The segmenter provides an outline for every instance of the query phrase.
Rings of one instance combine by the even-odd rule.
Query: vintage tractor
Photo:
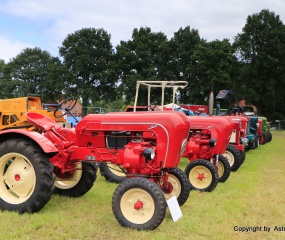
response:
[[[234,141],[230,141],[231,144],[226,151],[224,155],[229,159],[235,159],[236,164],[232,166],[232,171],[236,171],[244,161],[245,157],[245,151],[248,151],[250,149],[256,148],[258,139],[259,139],[257,132],[257,127],[258,125],[256,117],[245,116],[243,108],[240,106],[233,92],[229,90],[220,90],[216,97],[216,115],[220,114],[219,110],[221,109],[221,104],[224,103],[228,104],[226,115],[231,116],[234,121],[240,121],[240,130],[237,129],[236,132],[239,137]]]
[[[225,182],[230,175],[230,162],[222,155],[225,151],[230,139],[234,123],[230,120],[224,117],[212,116],[205,117],[203,116],[195,116],[191,117],[188,117],[191,125],[189,139],[182,157],[188,158],[190,161],[185,170],[186,175],[189,177],[191,188],[196,190],[205,191],[210,191],[214,190],[218,182]]]
[[[258,116],[259,121],[261,121],[262,125],[260,136],[260,144],[265,144],[271,141],[272,139],[272,135],[270,131],[270,124],[267,120],[267,118],[262,116]]]
[[[229,141],[235,123],[225,117],[204,117],[197,116],[193,117],[188,117],[190,122],[190,131],[189,136],[185,150],[182,157],[188,158],[191,162],[186,166],[185,172],[190,181],[191,189],[210,192],[214,190],[218,182],[224,182],[229,178],[231,169],[230,161],[223,155]],[[105,177],[107,181],[112,182],[119,183],[127,179],[121,166],[110,163],[108,164],[102,163],[104,164],[100,164],[100,169],[101,175]]]
[[[226,158],[221,155],[225,150],[230,138],[231,132],[233,128],[231,120],[225,120],[225,118],[217,117],[210,118],[197,116],[188,117],[191,127],[189,134],[189,138],[183,156],[190,160],[190,164],[186,167],[185,172],[189,178],[191,187],[193,189],[203,191],[212,191],[217,185],[218,181],[223,182],[227,180],[230,174],[230,165]],[[188,82],[182,81],[138,81],[135,102],[134,106],[128,106],[126,111],[169,111],[174,110],[178,111],[183,108],[177,109],[177,105],[174,103],[175,99],[173,97],[171,104],[164,105],[164,93],[166,88],[172,88],[173,92],[171,96],[175,96],[176,91],[179,89],[183,89],[187,86]],[[116,182],[120,182],[125,180],[124,171],[120,166],[101,164],[100,169],[101,175],[105,177],[107,181]],[[148,90],[148,106],[137,106],[139,91],[139,86],[146,86]],[[151,88],[159,88],[162,90],[161,103],[160,105],[150,104]]]
[[[69,127],[68,123],[62,115],[62,111],[52,111],[47,108],[43,108],[43,103],[42,105],[41,98],[37,95],[30,94],[26,97],[8,99],[0,100],[0,130],[4,130],[16,128],[28,128],[33,127],[27,120],[25,114],[27,112],[36,112],[54,120],[59,124],[65,127]]]
[[[113,195],[112,204],[112,210],[117,220],[122,226],[142,230],[154,229],[160,225],[166,214],[166,199],[175,196],[181,206],[188,199],[190,188],[189,180],[185,174],[177,168],[182,154],[186,146],[190,125],[188,118],[183,113],[173,112],[153,112],[90,114],[85,117],[73,128],[63,128],[53,120],[35,112],[26,112],[26,117],[30,124],[34,126],[39,132],[20,129],[5,130],[0,133],[0,172],[2,176],[0,184],[0,210],[16,211],[21,213],[38,211],[47,204],[54,190],[58,194],[73,197],[81,196],[90,190],[96,178],[96,163],[108,162],[120,165],[125,171],[127,179],[118,185]],[[64,113],[68,113],[71,109],[66,108]]]
[[[256,149],[259,145],[259,139],[258,128],[259,126],[258,117],[251,114],[246,114],[244,111],[243,107],[241,107],[235,97],[233,92],[229,90],[221,90],[216,97],[217,103],[217,113],[220,106],[220,100],[225,100],[227,101],[229,106],[228,108],[227,115],[238,116],[246,116],[249,120],[249,121],[246,132],[248,141],[248,144],[245,150]]]
[[[244,108],[243,106],[245,116],[255,116],[258,118],[258,122],[259,126],[258,127],[259,143],[263,145],[272,140],[272,135],[270,131],[270,123],[268,122],[266,117],[257,115],[257,111],[252,107],[254,106],[245,106]],[[258,142],[255,143],[258,144]]]
[[[228,160],[230,163],[231,171],[237,171],[239,168],[243,163],[245,159],[246,154],[245,153],[245,149],[248,145],[248,140],[246,137],[246,131],[248,123],[248,118],[241,116],[223,116],[229,118],[233,122],[235,122],[234,128],[228,145],[225,152],[223,154]]]
[[[216,111],[216,115],[221,117],[226,116],[226,118],[230,124],[233,124],[233,130],[231,136],[230,141],[226,148],[226,149],[222,155],[229,161],[230,165],[230,171],[237,171],[245,159],[245,148],[248,144],[248,141],[245,135],[245,130],[247,129],[247,125],[248,119],[239,115],[237,116],[228,116],[228,109],[226,109],[222,115],[221,113],[221,109],[217,101]],[[214,100],[213,93],[211,93],[209,99],[209,107],[205,105],[193,105],[181,104],[177,107],[178,111],[184,112],[187,116],[214,116]],[[229,92],[224,93],[222,90],[220,96],[223,100],[228,98],[227,93]],[[193,123],[190,127],[192,128]]]

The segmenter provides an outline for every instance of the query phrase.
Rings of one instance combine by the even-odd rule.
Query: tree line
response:
[[[279,16],[265,8],[260,12],[248,16],[241,33],[237,33],[232,44],[228,39],[208,41],[200,37],[198,30],[188,26],[179,28],[170,40],[163,32],[154,32],[148,27],[134,28],[131,40],[121,42],[114,48],[111,43],[111,36],[104,29],[84,28],[67,35],[59,49],[59,57],[54,57],[48,52],[39,48],[26,48],[7,63],[0,59],[0,99],[20,97],[30,94],[39,94],[44,102],[53,102],[71,96],[79,97],[83,106],[87,107],[98,106],[114,108],[122,108],[126,105],[133,104],[137,80],[183,80],[189,83],[186,89],[182,90],[179,95],[179,102],[187,104],[208,104],[208,97],[213,87],[215,95],[221,90],[228,89],[233,90],[238,100],[246,99],[247,103],[255,105],[261,115],[269,117],[277,113],[285,116],[285,27]],[[161,93],[158,89],[152,92],[152,100],[160,102]],[[147,95],[142,90],[138,104],[146,104]],[[166,102],[171,100],[171,93],[166,92]],[[87,114],[87,109],[83,108],[83,115]]]

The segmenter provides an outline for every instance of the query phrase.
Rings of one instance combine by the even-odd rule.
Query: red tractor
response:
[[[235,123],[233,131],[231,136],[230,141],[223,155],[227,158],[229,162],[231,167],[231,171],[237,171],[241,165],[242,165],[245,159],[245,149],[248,145],[248,141],[246,137],[246,132],[248,121],[249,120],[245,117],[241,116],[223,116],[226,118],[231,119],[231,121]]]
[[[85,117],[73,128],[63,128],[52,120],[38,113],[28,112],[26,116],[28,121],[35,126],[38,132],[19,129],[4,130],[0,134],[0,171],[2,175],[0,185],[0,210],[16,211],[21,213],[38,211],[47,204],[53,191],[58,194],[71,197],[81,196],[91,189],[96,178],[97,164],[105,162],[112,163],[122,166],[127,177],[125,181],[119,184],[113,195],[112,204],[112,210],[118,222],[123,226],[141,230],[154,229],[159,226],[165,217],[167,204],[165,200],[176,195],[179,204],[183,205],[188,198],[190,190],[189,180],[185,174],[177,168],[187,143],[190,126],[189,120],[184,114],[176,112],[149,112],[127,113],[91,114]],[[70,108],[65,108],[66,113],[70,111],[74,105],[70,103]],[[71,102],[76,99],[70,97]]]
[[[212,191],[216,187],[218,182],[225,182],[230,175],[230,162],[222,155],[225,151],[230,139],[234,125],[230,120],[225,117],[211,116],[191,116],[193,117],[188,117],[191,125],[189,140],[187,143],[183,156],[189,159],[190,161],[185,170],[186,175],[189,177],[191,188],[196,190],[205,191]]]
[[[189,134],[189,139],[183,156],[190,160],[190,164],[186,167],[185,172],[190,181],[191,189],[203,191],[212,191],[217,185],[218,181],[223,182],[227,180],[230,174],[230,165],[226,158],[222,155],[225,151],[230,139],[234,124],[231,120],[223,117],[190,116],[188,117],[191,127]],[[187,86],[188,82],[184,81],[137,81],[137,84],[135,102],[134,106],[128,106],[126,111],[168,111],[175,110],[179,111],[183,109],[184,111],[180,111],[188,115],[185,111],[194,110],[198,112],[205,111],[207,107],[200,105],[193,106],[183,105],[186,108],[181,108],[181,106],[177,105],[174,98],[175,94],[178,89],[183,89]],[[108,181],[115,182],[120,182],[124,180],[124,175],[118,173],[124,171],[112,166],[102,165],[100,168],[102,174]],[[137,106],[138,95],[140,86],[146,86],[148,90],[148,106]],[[161,105],[150,104],[151,88],[159,88],[162,90]],[[171,88],[173,91],[172,95],[173,97],[171,104],[164,105],[164,93],[167,88]]]

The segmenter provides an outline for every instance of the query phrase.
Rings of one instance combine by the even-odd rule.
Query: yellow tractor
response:
[[[4,130],[16,128],[21,128],[32,129],[35,127],[27,121],[25,113],[28,112],[35,112],[43,115],[55,121],[63,127],[68,127],[68,124],[61,111],[58,106],[61,104],[47,104],[43,106],[42,102],[40,97],[36,95],[29,95],[26,97],[24,97],[0,100],[0,130]]]

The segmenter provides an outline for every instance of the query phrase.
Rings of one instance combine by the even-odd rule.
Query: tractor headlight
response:
[[[216,146],[216,140],[217,139],[213,138],[209,140],[210,147],[212,147]]]
[[[248,145],[249,140],[246,138],[240,138],[241,145],[242,143],[244,146],[245,147],[249,146]]]
[[[181,147],[180,152],[180,156],[182,156],[185,150],[187,143],[187,139],[185,139],[182,144]]]
[[[146,148],[143,153],[145,158],[146,163],[148,160],[149,160],[153,159],[155,156],[155,152],[153,148]]]

